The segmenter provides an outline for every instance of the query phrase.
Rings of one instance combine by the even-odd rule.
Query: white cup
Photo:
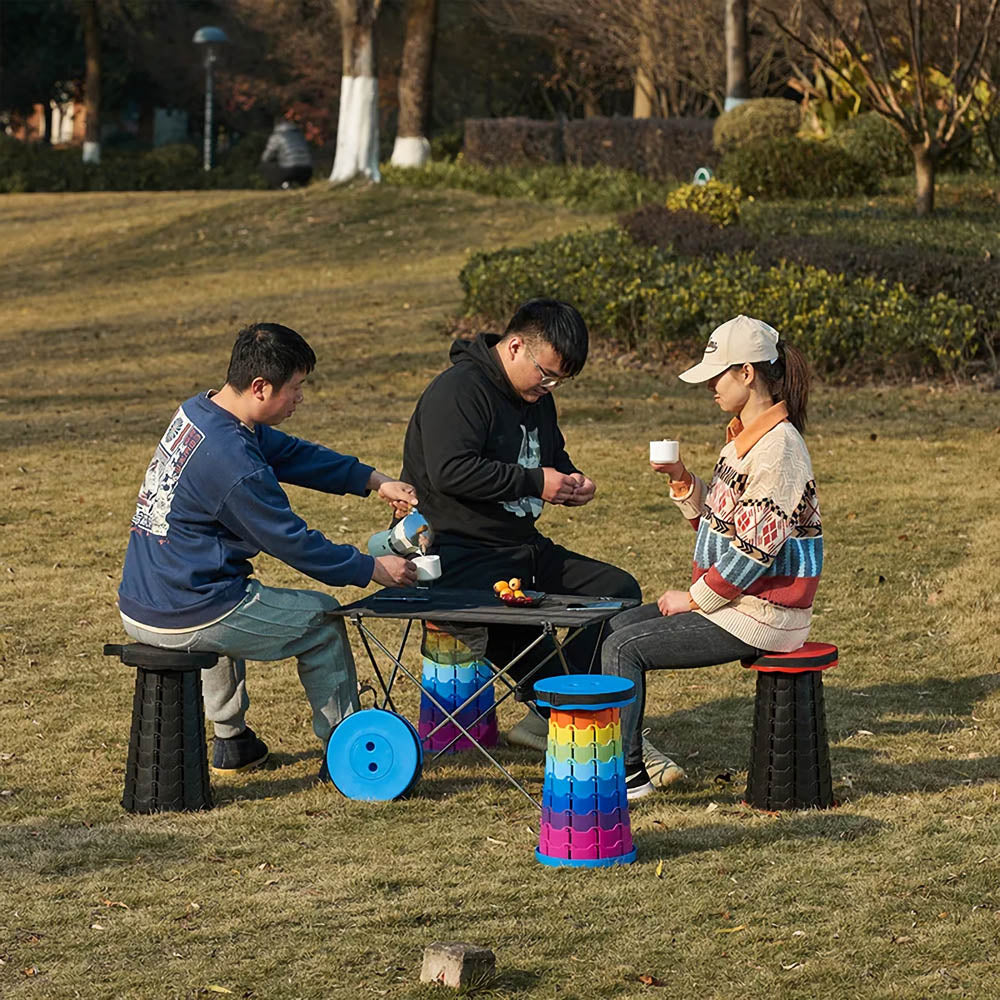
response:
[[[657,464],[663,464],[674,463],[679,460],[679,445],[678,441],[672,440],[658,440],[649,442],[649,456],[650,462]]]
[[[440,578],[441,572],[440,557],[437,555],[420,555],[412,558],[412,561],[417,568],[417,580],[424,582]]]

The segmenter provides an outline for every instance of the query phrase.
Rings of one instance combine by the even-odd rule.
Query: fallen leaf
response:
[[[666,985],[664,981],[662,981],[651,975],[642,975],[637,976],[637,980],[644,985],[654,987],[661,987]]]
[[[706,808],[705,812],[713,812],[719,808],[718,803],[712,802]]]
[[[746,929],[746,925],[741,924],[731,928],[717,928],[715,933],[720,934],[729,934],[739,932]]]
[[[207,991],[219,994],[223,994],[232,995],[233,990],[217,985],[211,984],[204,987]]]
[[[802,967],[805,963],[794,962],[788,965],[782,964],[781,967],[783,970],[787,971]]]
[[[660,859],[657,865],[655,870],[655,874],[656,878],[662,878],[663,868],[663,861],[664,860]]]
[[[875,734],[871,731],[863,729],[856,730],[856,735],[863,736],[872,736]]]

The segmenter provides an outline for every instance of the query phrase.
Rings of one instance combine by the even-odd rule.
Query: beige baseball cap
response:
[[[717,327],[711,335],[705,350],[702,361],[679,375],[680,380],[690,383],[702,383],[721,374],[733,365],[765,361],[772,362],[778,358],[777,344],[779,339],[779,333],[763,321],[743,315],[739,315]]]

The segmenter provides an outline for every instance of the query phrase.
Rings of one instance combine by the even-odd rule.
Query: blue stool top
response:
[[[627,705],[636,699],[633,681],[615,676],[582,674],[546,678],[535,683],[534,688],[538,704],[547,707],[566,710],[596,710]]]

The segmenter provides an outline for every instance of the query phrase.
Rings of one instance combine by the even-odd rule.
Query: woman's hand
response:
[[[681,481],[686,471],[686,469],[682,461],[678,460],[677,462],[667,463],[650,463],[652,469],[657,473],[669,475],[671,481]]]
[[[661,595],[657,602],[657,606],[664,617],[689,612],[691,608],[689,591],[668,590]]]

